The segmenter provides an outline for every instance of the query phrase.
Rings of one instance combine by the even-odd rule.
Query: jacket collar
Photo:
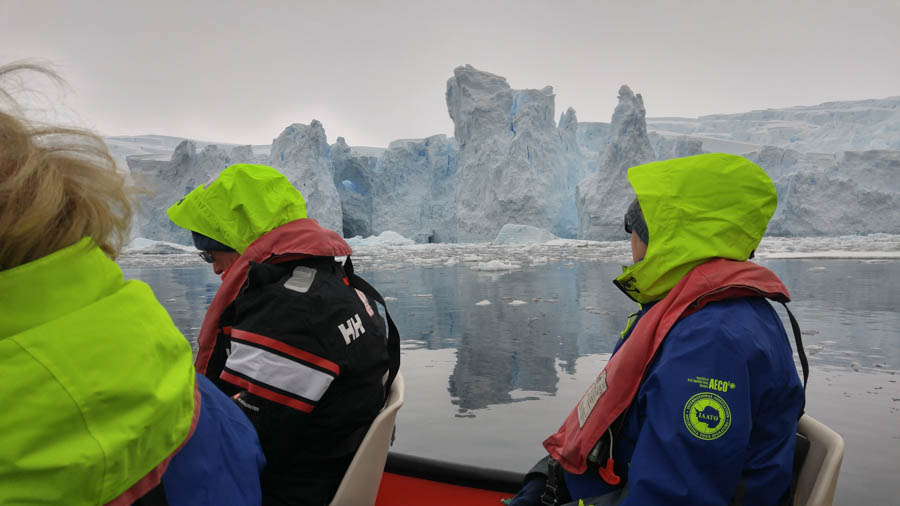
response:
[[[4,308],[0,316],[0,339],[14,335],[84,307],[115,291],[123,282],[122,272],[93,242],[88,236],[76,243],[37,260],[0,272],[0,307]]]

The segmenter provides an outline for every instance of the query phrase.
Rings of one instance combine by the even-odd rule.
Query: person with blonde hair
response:
[[[133,206],[132,194],[100,137],[78,129],[34,125],[24,118],[11,95],[0,87],[0,96],[11,108],[0,111],[0,369],[3,373],[0,396],[6,406],[0,420],[0,504],[260,504],[259,473],[265,463],[255,431],[246,416],[207,379],[194,373],[190,346],[144,282],[126,281],[114,261],[128,236]],[[34,64],[0,66],[0,81],[32,70],[59,80],[54,73]]]

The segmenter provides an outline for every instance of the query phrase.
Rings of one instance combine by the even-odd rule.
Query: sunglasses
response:
[[[207,251],[200,251],[198,254],[200,258],[202,258],[205,262],[209,263],[213,263],[214,262],[214,258],[211,252]]]
[[[624,227],[625,231],[628,235],[632,233],[632,228],[630,219],[628,214],[626,214],[624,218]]]

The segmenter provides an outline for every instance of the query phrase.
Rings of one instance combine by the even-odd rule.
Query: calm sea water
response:
[[[389,300],[388,307],[402,334],[402,370],[407,382],[407,398],[398,420],[395,451],[465,463],[524,472],[542,454],[541,441],[556,429],[608,358],[627,315],[637,308],[610,283],[621,268],[618,262],[577,261],[546,264],[502,274],[477,273],[462,265],[369,272],[363,261],[355,267]],[[799,320],[812,369],[807,395],[807,413],[840,432],[848,445],[837,490],[837,504],[897,504],[896,480],[900,473],[900,313],[900,260],[776,260],[759,261],[777,273],[791,290],[793,311]],[[205,311],[220,282],[205,264],[194,267],[124,268],[126,277],[148,282],[185,336],[194,341]]]

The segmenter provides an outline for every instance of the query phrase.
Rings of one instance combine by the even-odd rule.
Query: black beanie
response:
[[[626,231],[630,230],[635,232],[644,244],[649,245],[649,232],[640,207],[639,201],[635,198],[626,212],[624,220]]]
[[[203,251],[235,251],[234,249],[226,245],[211,238],[192,230],[192,237],[196,249]]]

